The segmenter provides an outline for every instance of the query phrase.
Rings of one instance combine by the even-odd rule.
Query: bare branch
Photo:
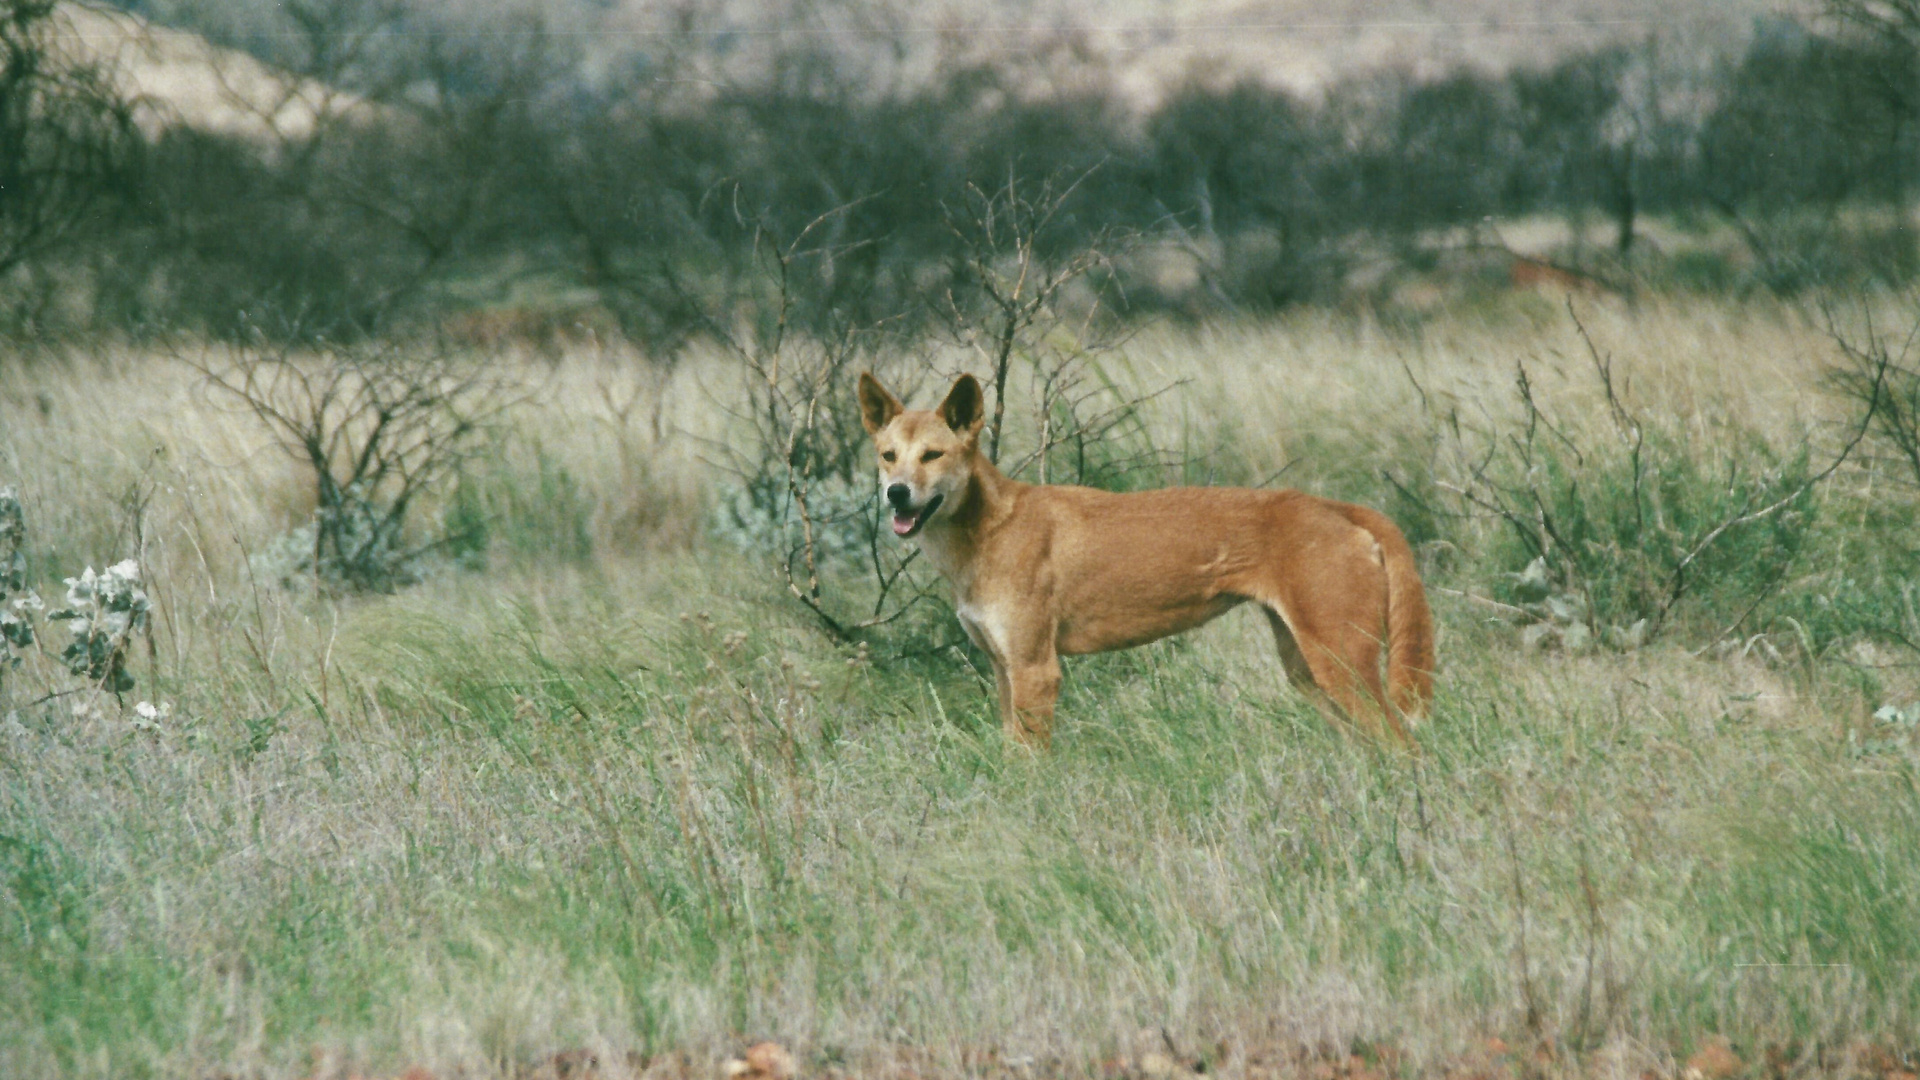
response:
[[[480,367],[458,365],[446,354],[411,358],[383,348],[334,349],[298,356],[288,346],[263,344],[233,347],[223,355],[187,350],[176,355],[204,378],[205,384],[259,419],[286,453],[313,470],[316,500],[312,570],[318,576],[352,588],[385,591],[409,580],[417,557],[441,545],[441,538],[411,543],[404,534],[409,510],[481,451],[483,438],[504,412],[528,398],[530,390]]]

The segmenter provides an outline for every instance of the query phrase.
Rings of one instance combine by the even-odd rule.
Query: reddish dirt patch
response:
[[[1585,1080],[1620,1073],[1599,1054],[1579,1054],[1548,1040],[1530,1040],[1518,1047],[1499,1037],[1487,1037],[1452,1061],[1415,1066],[1393,1045],[1354,1047],[1361,1052],[1336,1052],[1300,1045],[1238,1046],[1225,1042],[1196,1054],[1167,1044],[1090,1063],[1011,1056],[994,1047],[965,1051],[959,1068],[943,1067],[929,1052],[905,1047],[882,1049],[845,1063],[806,1062],[777,1042],[759,1041],[721,1062],[699,1061],[679,1050],[648,1057],[633,1052],[608,1062],[583,1049],[564,1051],[520,1067],[513,1080],[1086,1080],[1208,1080],[1217,1073],[1252,1080]],[[1920,1080],[1920,1048],[1860,1042],[1849,1045],[1810,1046],[1773,1044],[1753,1053],[1751,1063],[1723,1036],[1709,1036],[1684,1061],[1652,1051],[1653,1067],[1635,1066],[1641,1080]],[[318,1052],[311,1080],[473,1080],[473,1074],[457,1070],[440,1074],[418,1065],[397,1073],[365,1074],[326,1062]]]
[[[1714,1036],[1688,1059],[1682,1071],[1683,1080],[1726,1080],[1739,1074],[1744,1069],[1744,1063],[1732,1050],[1729,1041],[1723,1037]]]

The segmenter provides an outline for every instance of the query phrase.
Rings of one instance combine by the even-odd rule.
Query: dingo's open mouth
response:
[[[931,516],[944,500],[944,495],[937,494],[916,514],[910,515],[896,512],[892,522],[893,531],[900,537],[909,538],[917,534]]]

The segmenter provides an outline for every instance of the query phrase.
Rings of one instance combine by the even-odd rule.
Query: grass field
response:
[[[730,478],[704,461],[731,433],[714,404],[734,383],[718,358],[695,359],[669,379],[582,349],[553,368],[524,361],[533,395],[469,476],[492,521],[485,569],[446,569],[391,596],[325,596],[264,581],[257,556],[312,511],[311,480],[176,358],[109,353],[0,367],[0,485],[21,488],[33,582],[51,603],[61,577],[135,557],[153,601],[152,633],[134,645],[132,693],[40,697],[68,682],[38,653],[0,689],[0,1075],[12,1077],[498,1076],[561,1075],[556,1053],[589,1050],[605,1075],[705,1076],[750,1037],[791,1046],[804,1074],[908,1077],[1077,1075],[1673,1077],[1718,1037],[1737,1060],[1695,1059],[1701,1077],[1856,1075],[1909,1071],[1920,1032],[1920,759],[1910,728],[1873,714],[1920,698],[1913,653],[1832,612],[1862,610],[1912,632],[1914,479],[1861,455],[1796,503],[1784,567],[1730,634],[1745,597],[1702,586],[1644,648],[1530,651],[1499,605],[1524,562],[1496,521],[1440,519],[1418,527],[1440,627],[1440,697],[1413,759],[1343,738],[1285,685],[1264,624],[1241,612],[1176,642],[1069,662],[1054,753],[1035,759],[1003,743],[984,680],[940,614],[837,646],[766,568],[708,526]],[[1616,437],[1580,337],[1554,305],[1523,298],[1391,330],[1333,314],[1199,331],[1146,330],[1109,361],[1115,379],[1146,389],[1185,379],[1150,406],[1151,438],[1188,449],[1188,477],[1277,482],[1408,510],[1381,474],[1441,480],[1467,450],[1436,417],[1508,432],[1518,363],[1599,486]],[[1769,456],[1830,455],[1845,435],[1846,403],[1821,390],[1834,347],[1803,313],[1769,305],[1582,309],[1629,402],[1705,491]],[[171,707],[156,725],[136,725],[139,700]]]

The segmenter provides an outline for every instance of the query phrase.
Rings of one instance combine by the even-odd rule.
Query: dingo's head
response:
[[[893,530],[902,538],[914,536],[943,509],[950,516],[964,500],[984,416],[982,387],[971,374],[959,377],[938,409],[908,411],[869,374],[861,375],[858,391],[863,423],[874,439],[880,460],[881,486],[893,514]]]

